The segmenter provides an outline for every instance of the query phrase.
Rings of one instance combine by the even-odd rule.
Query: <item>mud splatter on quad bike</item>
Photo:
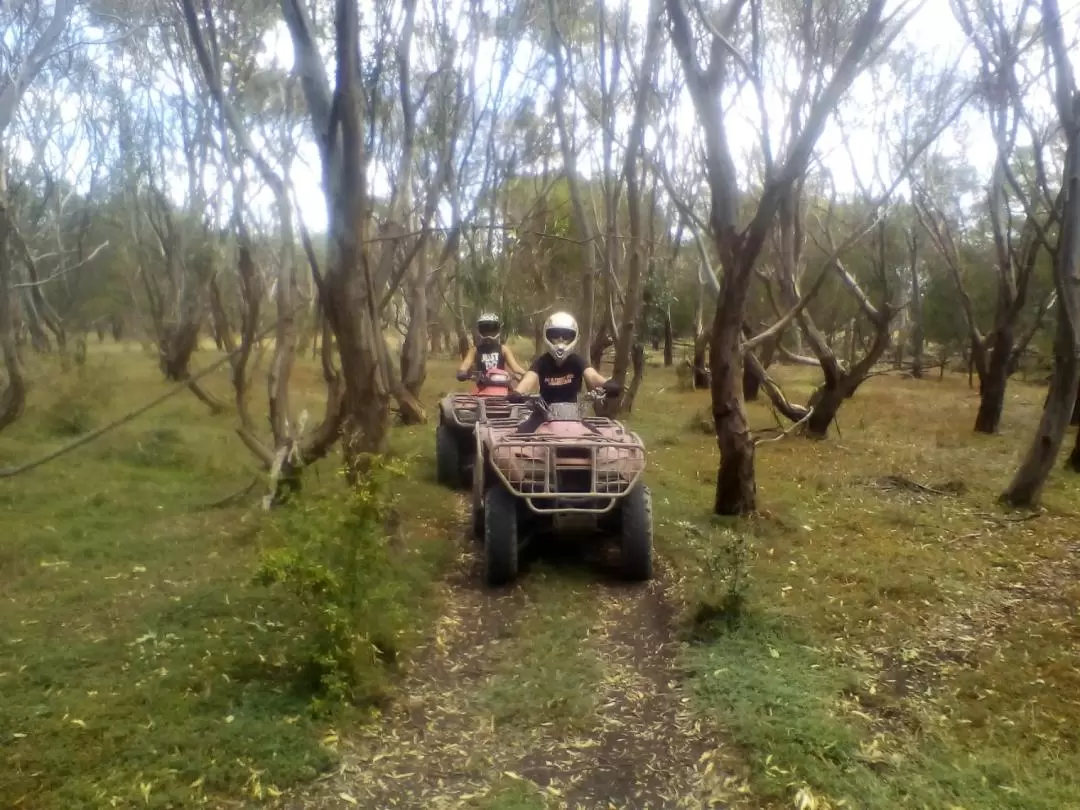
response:
[[[472,372],[469,377],[475,382],[472,390],[467,393],[448,394],[439,404],[439,419],[436,431],[436,469],[438,483],[453,488],[468,488],[472,475],[472,465],[475,452],[474,429],[477,420],[479,400],[504,400],[511,389],[511,374],[498,368],[482,373]]]
[[[484,541],[485,579],[492,587],[512,581],[518,574],[519,551],[533,538],[553,533],[585,530],[618,537],[623,577],[641,581],[652,577],[653,532],[651,494],[641,479],[645,464],[645,446],[640,438],[615,420],[604,417],[584,417],[577,403],[547,404],[539,395],[515,395],[521,405],[503,398],[480,401],[475,433],[476,459],[473,469],[472,509],[474,533]],[[587,400],[603,401],[603,389],[586,393]]]

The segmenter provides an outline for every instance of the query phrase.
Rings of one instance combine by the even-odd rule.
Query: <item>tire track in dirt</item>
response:
[[[400,698],[381,720],[341,736],[339,767],[303,794],[291,796],[285,808],[367,807],[372,808],[496,808],[494,790],[512,780],[536,798],[534,804],[514,804],[514,808],[723,808],[736,806],[747,794],[718,732],[692,714],[676,668],[671,609],[662,569],[650,583],[631,585],[617,581],[609,554],[566,554],[545,577],[525,569],[514,587],[491,592],[483,584],[480,546],[465,536],[457,568],[440,586],[443,610],[429,638],[402,681]],[[570,620],[588,625],[581,651],[599,663],[599,676],[591,685],[594,710],[568,730],[543,721],[526,728],[496,721],[481,699],[496,670],[511,681],[532,676],[512,656],[522,628]],[[570,612],[546,614],[546,598],[575,573],[579,568]]]

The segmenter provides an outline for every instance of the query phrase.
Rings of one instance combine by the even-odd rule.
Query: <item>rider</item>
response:
[[[548,403],[576,403],[583,382],[590,388],[603,387],[607,396],[616,397],[621,391],[621,386],[598,372],[574,349],[579,337],[577,320],[567,312],[555,312],[546,320],[542,335],[547,350],[534,359],[529,370],[514,388],[514,393],[520,395],[538,390],[544,401]]]
[[[499,317],[492,313],[484,313],[476,320],[474,343],[468,350],[457,372],[457,379],[462,382],[469,378],[470,372],[485,373],[495,369],[504,370],[508,367],[512,372],[520,377],[526,373],[525,369],[520,365],[509,347],[500,341],[501,323]]]

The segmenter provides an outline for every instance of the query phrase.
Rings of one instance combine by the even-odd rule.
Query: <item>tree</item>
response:
[[[958,289],[970,332],[972,359],[980,380],[980,404],[975,423],[975,431],[996,434],[1001,421],[1008,378],[1027,344],[1017,340],[1018,324],[1028,299],[1028,293],[1043,249],[1050,249],[1045,237],[1046,228],[1057,218],[1058,202],[1038,189],[1023,188],[1015,173],[1020,125],[1025,122],[1033,138],[1035,152],[1041,152],[1043,144],[1023,106],[1023,97],[1032,84],[1021,79],[1022,59],[1030,40],[1026,18],[1034,3],[1025,0],[1017,7],[1015,19],[1006,19],[1004,10],[981,3],[970,10],[961,2],[952,3],[954,14],[980,57],[979,99],[985,107],[997,154],[987,193],[986,215],[990,226],[997,287],[993,324],[985,336],[979,328],[975,305],[966,286],[963,253],[942,209],[933,202],[934,193],[923,186],[918,194],[921,217],[931,239],[949,267]],[[1026,213],[1018,232],[1014,229],[1012,210],[1019,207]]]
[[[1059,451],[1075,405],[1080,378],[1080,96],[1062,30],[1061,14],[1056,0],[1042,0],[1045,53],[1054,70],[1054,99],[1066,146],[1065,162],[1062,189],[1064,200],[1055,255],[1054,276],[1058,299],[1058,313],[1054,347],[1054,370],[1042,415],[1033,441],[1001,499],[1012,505],[1029,507],[1036,505]],[[1074,450],[1073,460],[1080,456],[1080,450]]]
[[[756,510],[754,451],[742,397],[743,330],[750,284],[775,216],[794,185],[805,172],[815,144],[833,110],[859,71],[865,68],[869,57],[898,32],[905,19],[899,12],[884,18],[884,0],[871,0],[850,26],[850,35],[822,92],[807,112],[781,159],[775,165],[767,127],[762,127],[766,160],[765,184],[749,225],[738,227],[739,188],[721,106],[721,92],[731,79],[732,62],[737,62],[765,107],[762,71],[737,52],[730,39],[746,2],[735,0],[724,7],[718,20],[700,22],[707,27],[707,62],[701,64],[690,19],[681,0],[666,0],[672,37],[705,138],[707,170],[711,203],[709,227],[723,270],[711,336],[711,398],[720,456],[714,503],[715,513],[732,515],[745,514]],[[751,0],[751,51],[756,54],[762,52],[761,3]]]
[[[15,10],[23,16],[19,28],[5,26],[5,38],[10,34],[14,44],[7,49],[9,53],[24,54],[19,65],[0,65],[9,79],[0,85],[0,345],[7,381],[0,398],[0,431],[15,422],[25,410],[26,386],[15,344],[12,290],[13,280],[8,243],[13,230],[6,201],[7,188],[6,177],[5,135],[28,88],[54,54],[54,49],[68,25],[74,10],[74,0],[57,0],[47,23],[30,45],[31,30],[43,17],[37,4],[24,4]]]

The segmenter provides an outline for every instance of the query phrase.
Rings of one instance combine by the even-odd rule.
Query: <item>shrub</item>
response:
[[[263,552],[255,577],[258,583],[286,588],[294,597],[302,625],[292,640],[291,656],[314,690],[314,708],[323,709],[338,703],[377,704],[385,698],[390,676],[406,643],[415,630],[420,602],[415,596],[419,572],[396,547],[387,525],[393,513],[392,482],[402,474],[402,468],[383,459],[375,459],[369,471],[348,494],[308,500],[295,499],[281,509],[269,528],[279,543]]]
[[[63,378],[56,396],[42,411],[42,423],[45,430],[55,436],[79,436],[91,430],[99,423],[100,413],[111,405],[117,387],[113,375],[104,372],[103,366],[91,368],[85,365],[78,365],[74,374]]]
[[[133,439],[133,443],[126,445],[116,455],[124,461],[135,466],[159,468],[179,469],[187,467],[193,463],[193,455],[178,430],[171,427],[158,427],[143,432]]]
[[[747,615],[749,593],[751,588],[754,551],[753,539],[750,533],[716,525],[707,531],[689,522],[679,522],[678,526],[686,533],[688,545],[698,564],[701,575],[697,578],[692,594],[692,622],[696,630],[702,631],[719,621],[729,628],[738,626]]]

